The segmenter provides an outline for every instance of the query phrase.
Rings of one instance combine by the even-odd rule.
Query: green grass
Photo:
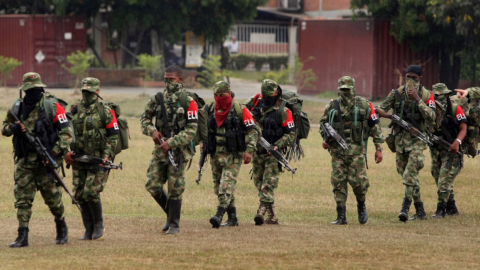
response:
[[[104,208],[106,230],[104,240],[83,242],[75,240],[84,233],[80,214],[65,194],[63,198],[66,210],[66,220],[69,227],[69,243],[64,246],[55,246],[55,229],[53,219],[38,192],[34,203],[30,231],[30,248],[9,249],[7,245],[16,238],[17,221],[15,217],[12,145],[10,138],[0,137],[0,185],[0,224],[3,228],[0,237],[0,269],[252,269],[480,269],[478,257],[480,250],[480,210],[478,198],[480,168],[477,159],[465,159],[465,168],[455,181],[455,193],[460,216],[437,220],[431,218],[422,222],[400,223],[397,217],[405,191],[395,167],[395,156],[385,148],[383,162],[375,165],[373,147],[368,147],[370,188],[367,196],[368,224],[361,225],[357,223],[356,203],[351,191],[347,204],[347,217],[349,224],[345,226],[333,226],[329,224],[336,216],[330,180],[331,165],[329,153],[322,149],[318,127],[314,128],[307,141],[302,142],[306,155],[304,160],[290,165],[299,169],[294,177],[287,173],[282,173],[275,196],[280,226],[254,226],[254,218],[258,204],[258,192],[248,174],[252,165],[243,165],[237,182],[236,201],[240,226],[236,228],[212,229],[208,221],[215,212],[218,200],[214,194],[209,165],[207,165],[200,185],[195,185],[198,167],[198,153],[194,158],[192,166],[186,173],[186,186],[182,208],[181,233],[176,236],[165,236],[161,231],[166,216],[145,189],[145,177],[153,145],[151,138],[141,134],[138,116],[149,97],[132,95],[117,97],[105,94],[103,98],[121,103],[124,114],[128,116],[131,137],[130,148],[116,158],[117,162],[124,161],[124,171],[112,171],[102,197]],[[421,190],[427,214],[432,215],[436,206],[436,186],[430,174],[430,157],[427,149],[425,167],[420,173]],[[305,105],[310,117],[318,118],[325,105],[308,101]],[[16,96],[2,95],[0,117],[5,117],[5,112]],[[72,189],[71,171],[67,170],[66,183]],[[69,100],[77,98],[57,91],[56,95]],[[412,205],[411,214],[415,212]]]
[[[318,98],[329,99],[334,99],[338,97],[338,92],[332,91],[326,91],[321,93],[315,96]]]

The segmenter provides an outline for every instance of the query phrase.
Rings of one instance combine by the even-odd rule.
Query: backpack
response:
[[[295,138],[292,144],[286,152],[286,156],[289,161],[293,158],[296,160],[304,157],[304,153],[302,148],[300,144],[300,139],[307,139],[308,135],[310,131],[310,121],[307,114],[303,110],[302,112],[303,101],[298,95],[297,93],[290,91],[281,89],[279,85],[279,90],[281,94],[281,101],[279,106],[279,110],[277,110],[277,122],[281,122],[282,112],[285,107],[291,110],[295,126]],[[252,109],[257,106],[262,96],[258,93],[246,103],[247,108]]]
[[[57,98],[50,94],[44,96],[44,105],[45,113],[47,117],[51,122],[52,126],[53,124],[53,120],[55,116],[54,111],[54,101],[58,102],[65,110],[65,113],[68,120],[68,124],[72,131],[74,131],[73,122],[73,118],[74,118],[73,114],[69,111],[66,111],[66,109],[68,105],[68,103],[61,99]],[[76,140],[74,132],[72,132],[72,144],[74,144]]]
[[[480,100],[476,99],[472,99],[469,104],[468,101],[465,97],[464,99],[457,99],[456,101],[463,109],[467,119],[467,132],[466,137],[464,140],[464,145],[465,153],[469,156],[473,158],[478,154],[478,143],[480,139],[479,133],[480,121]]]
[[[119,137],[117,141],[117,146],[114,152],[117,156],[121,151],[129,148],[129,141],[130,137],[129,133],[128,122],[126,118],[120,117],[121,113],[121,109],[120,106],[112,102],[98,102],[97,105],[98,110],[103,126],[107,126],[105,111],[104,107],[106,106],[114,110],[118,125],[119,129]]]
[[[207,118],[208,120],[208,112],[202,109],[206,104],[203,98],[199,97],[196,93],[192,93],[184,89],[180,95],[179,99],[181,107],[187,112],[189,106],[188,97],[190,97],[196,102],[198,111],[198,122],[197,131],[192,141],[195,146],[198,145],[206,139],[207,139],[208,135]],[[157,94],[152,99],[155,103],[160,104]]]

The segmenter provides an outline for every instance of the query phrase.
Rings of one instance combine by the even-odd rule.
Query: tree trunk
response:
[[[143,39],[146,28],[145,30],[144,26],[140,31],[139,35],[137,39],[137,41],[135,49],[133,53],[135,57],[134,56],[131,62],[131,68],[134,68],[136,63],[136,56],[137,56],[140,49],[140,46]]]
[[[460,80],[461,64],[461,57],[456,54],[455,55],[453,58],[452,73],[451,85],[447,85],[449,89],[453,89],[451,90],[458,88],[459,80]]]
[[[128,37],[129,28],[127,24],[125,22],[123,29],[123,31],[121,41],[121,46],[122,44],[125,48],[127,47]],[[127,52],[123,49],[120,50],[121,54],[121,64],[122,68],[125,68],[126,64]]]
[[[162,34],[158,31],[152,28],[151,33],[151,38],[152,56],[156,56],[160,55],[161,57],[159,60],[159,69],[155,75],[154,73],[153,79],[156,80],[162,80],[162,76],[164,72],[165,68],[164,61],[164,42],[162,36]]]
[[[450,61],[450,54],[449,50],[445,48],[441,48],[440,51],[440,81],[444,83],[451,89],[450,87],[452,80],[452,72],[451,68],[452,68]]]

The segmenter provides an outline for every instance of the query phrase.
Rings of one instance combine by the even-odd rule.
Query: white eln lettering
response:
[[[371,115],[372,120],[374,121],[378,119],[377,115],[375,114],[377,113],[375,113]]]
[[[247,127],[252,126],[256,125],[255,124],[254,120],[250,119],[246,119],[248,120],[244,120],[244,125]]]
[[[119,130],[118,123],[114,122],[116,123],[113,123],[114,128],[115,130]]]
[[[428,104],[430,106],[428,107],[435,108],[435,101],[433,100],[428,100]]]
[[[198,119],[198,112],[196,111],[189,111],[188,110],[187,115],[188,120],[193,120]]]
[[[68,120],[65,114],[59,114],[58,117],[59,122],[62,123],[67,123],[68,121]]]
[[[466,120],[466,118],[465,114],[461,113],[459,114],[457,114],[457,119],[458,121],[462,120]]]
[[[288,128],[294,128],[295,126],[293,121],[291,121],[287,123]]]

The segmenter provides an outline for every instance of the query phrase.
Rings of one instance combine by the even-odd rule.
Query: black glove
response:
[[[10,129],[14,135],[20,135],[22,132],[22,128],[20,124],[19,123],[15,123],[10,125]]]

